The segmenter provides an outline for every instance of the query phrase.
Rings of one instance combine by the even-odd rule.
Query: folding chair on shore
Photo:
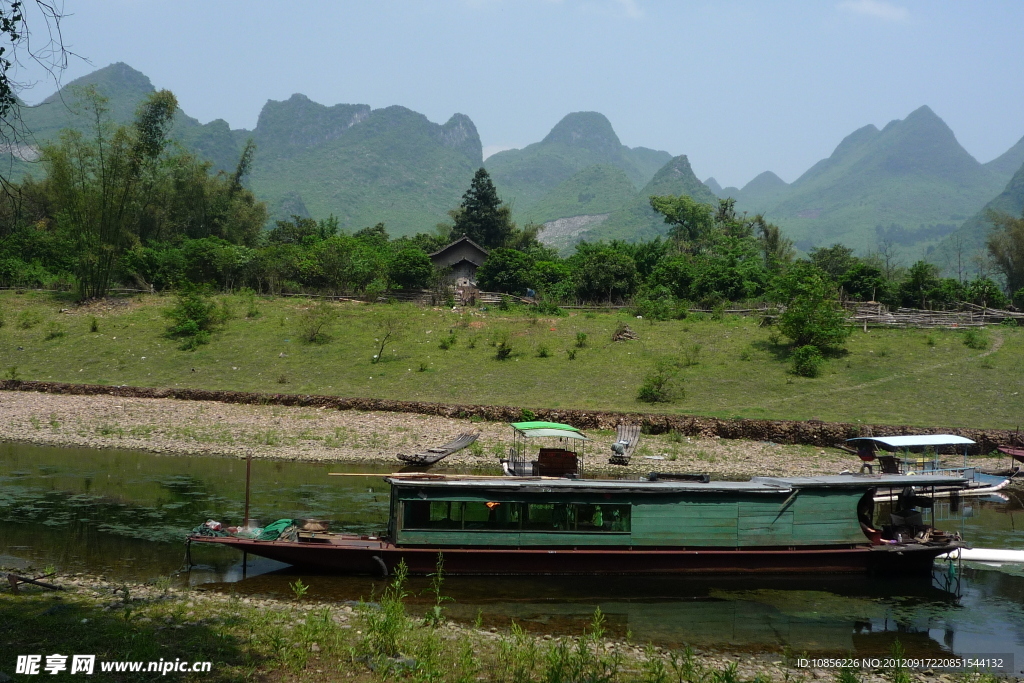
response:
[[[640,425],[619,425],[617,428],[617,438],[616,442],[612,444],[612,455],[609,460],[609,464],[622,465],[628,465],[633,454],[639,442],[641,430]]]

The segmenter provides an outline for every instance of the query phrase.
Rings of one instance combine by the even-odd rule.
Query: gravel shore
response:
[[[243,405],[213,402],[68,395],[0,391],[0,440],[52,446],[133,449],[167,454],[208,455],[318,461],[404,465],[395,456],[442,444],[465,430],[481,432],[477,444],[443,460],[445,469],[495,469],[511,444],[511,430],[506,424],[403,413],[350,411],[297,407]],[[629,467],[608,465],[614,432],[590,430],[585,460],[587,473],[706,472],[717,478],[746,478],[753,475],[799,475],[832,474],[860,467],[856,458],[835,449],[713,438],[686,437],[676,434],[644,435]]]

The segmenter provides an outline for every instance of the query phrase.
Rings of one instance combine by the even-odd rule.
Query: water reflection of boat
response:
[[[900,475],[846,475],[784,478],[758,477],[746,482],[592,480],[548,477],[474,477],[412,474],[385,478],[391,486],[389,531],[380,537],[294,531],[281,540],[256,540],[219,533],[210,536],[201,526],[190,541],[220,544],[290,564],[355,573],[387,573],[403,561],[414,575],[432,572],[439,552],[444,554],[446,572],[453,574],[495,574],[867,573],[890,574],[930,572],[933,559],[959,546],[959,539],[925,524],[919,508],[928,500],[912,493],[897,499],[899,504],[881,525],[874,520],[874,497],[879,491],[905,490],[908,478]],[[963,477],[924,473],[914,479],[916,485],[926,488],[964,486]]]

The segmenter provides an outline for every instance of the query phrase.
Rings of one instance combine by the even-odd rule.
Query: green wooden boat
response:
[[[842,475],[813,477],[757,477],[745,482],[713,482],[581,479],[546,477],[481,477],[408,474],[385,477],[391,488],[389,528],[380,538],[325,533],[301,534],[289,541],[254,541],[249,539],[197,537],[193,540],[228,544],[245,551],[290,563],[343,572],[386,573],[403,561],[412,573],[431,573],[439,552],[444,554],[446,572],[454,574],[597,574],[859,572],[885,574],[929,572],[934,558],[960,547],[960,538],[935,529],[926,521],[931,499],[924,495],[933,488],[967,485],[961,476]],[[876,511],[875,496],[889,491],[897,501]]]

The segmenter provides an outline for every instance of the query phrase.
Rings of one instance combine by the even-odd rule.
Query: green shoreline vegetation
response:
[[[329,303],[330,315],[313,343],[303,340],[311,313],[324,305],[304,298],[217,294],[209,300],[219,317],[206,342],[187,352],[167,332],[174,322],[165,313],[177,305],[172,295],[139,295],[76,306],[70,293],[0,291],[0,354],[4,379],[353,396],[455,403],[698,414],[721,417],[801,419],[950,427],[1015,428],[1024,409],[1024,329],[999,326],[985,330],[855,329],[845,343],[845,351],[825,354],[818,378],[801,377],[792,371],[792,347],[785,344],[775,326],[761,327],[756,317],[691,313],[685,320],[639,320],[628,310],[541,316],[531,308],[471,307],[458,310],[402,304]],[[637,398],[640,387],[657,368],[667,368],[679,393],[669,402],[644,403]],[[612,335],[627,324],[640,339],[612,342]],[[396,334],[380,351],[381,324],[392,325]]]
[[[209,673],[173,673],[180,680],[226,681],[374,681],[387,680],[516,683],[622,682],[627,683],[761,683],[830,679],[840,683],[860,683],[880,676],[893,683],[934,680],[934,673],[903,668],[869,671],[850,668],[833,670],[797,668],[794,652],[762,653],[668,649],[611,636],[599,608],[582,634],[575,636],[536,636],[513,622],[510,629],[486,628],[479,612],[475,624],[456,624],[447,618],[442,574],[438,573],[421,593],[413,595],[401,567],[379,592],[353,604],[324,603],[305,596],[310,587],[300,579],[291,584],[294,600],[176,587],[166,576],[144,585],[109,581],[102,577],[76,575],[47,578],[68,590],[55,593],[22,583],[17,594],[5,587],[0,595],[0,637],[13,661],[15,654],[42,654],[41,671],[49,654],[95,654],[96,664],[91,680],[127,680],[126,675],[101,671],[102,662],[211,662]],[[951,682],[990,683],[997,677],[973,672],[941,677]],[[167,674],[146,671],[131,675],[130,680],[164,680]],[[893,642],[893,657],[903,652],[898,641]],[[69,679],[66,670],[53,680]]]

